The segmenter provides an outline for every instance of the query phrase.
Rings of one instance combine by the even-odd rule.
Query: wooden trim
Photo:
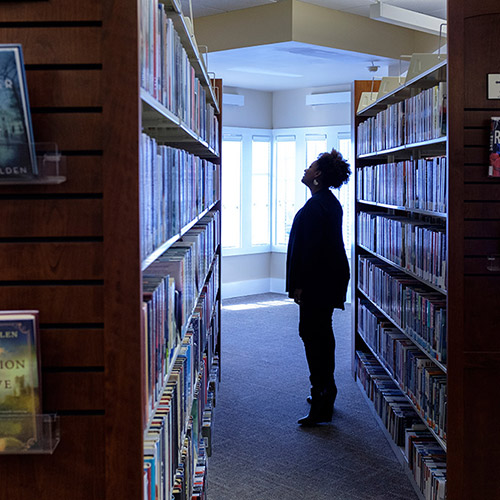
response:
[[[103,497],[107,499],[122,498],[140,499],[143,495],[143,378],[144,374],[141,305],[142,301],[139,211],[139,166],[140,112],[138,53],[138,2],[124,2],[113,0],[104,0],[103,5],[103,92],[105,96],[103,142],[106,146],[103,156],[104,168],[104,273],[106,286],[105,319],[105,355],[106,373],[105,388],[106,410],[105,422],[106,442],[106,483]]]
[[[26,75],[30,105],[34,107],[101,107],[103,102],[101,90],[101,69],[86,70],[76,69],[71,70],[67,69],[47,69],[33,70],[27,69]]]
[[[102,252],[102,242],[45,242],[39,243],[23,242],[21,243],[3,243],[0,247],[0,275],[5,281],[36,280],[103,280]],[[11,265],[19,258],[30,264],[22,267]]]
[[[42,365],[44,368],[63,367],[95,367],[104,365],[104,333],[103,329],[91,328],[47,328],[42,325],[41,330],[41,345]]]
[[[60,416],[61,440],[53,456],[7,455],[0,455],[0,467],[3,472],[7,468],[10,474],[2,482],[2,497],[9,500],[44,499],[103,500],[102,493],[106,479],[104,472],[104,444],[106,440],[104,429],[104,416]],[[27,480],[28,476],[34,480]]]
[[[23,47],[24,62],[28,65],[34,64],[38,65],[59,64],[101,64],[101,41],[102,29],[98,27],[76,27],[3,27],[0,31],[0,43],[20,43]]]
[[[102,200],[98,199],[14,199],[0,205],[0,217],[4,222],[0,227],[0,238],[41,237],[39,238],[56,237],[97,237],[102,236]]]
[[[69,2],[66,0],[45,0],[47,1],[19,2],[9,2],[2,4],[2,23],[27,22],[44,22],[49,21],[53,22],[70,21],[96,21],[102,18],[100,0],[87,0],[80,2]]]

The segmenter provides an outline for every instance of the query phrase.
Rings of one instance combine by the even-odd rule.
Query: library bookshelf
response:
[[[444,282],[429,281],[428,273],[419,287],[445,304],[446,342],[445,358],[429,360],[433,370],[446,386],[446,417],[440,423],[447,426],[445,436],[426,413],[423,423],[446,455],[447,499],[464,500],[500,497],[500,485],[496,472],[500,464],[499,437],[496,420],[500,407],[497,391],[500,371],[500,346],[497,335],[500,322],[497,290],[500,283],[499,267],[494,264],[500,251],[499,207],[500,182],[487,176],[490,118],[500,114],[500,101],[488,99],[487,80],[495,61],[494,33],[500,19],[500,8],[497,1],[488,0],[475,7],[462,0],[448,0],[448,59],[364,110],[355,119],[355,127],[388,107],[442,81],[447,81],[447,130],[442,137],[395,146],[382,145],[373,151],[356,152],[358,195],[356,202],[356,244],[352,276],[356,280],[353,320],[353,359],[357,350],[367,353],[367,364],[374,374],[374,380],[362,372],[358,382],[368,390],[369,399],[382,408],[380,393],[384,391],[396,402],[402,401],[383,385],[388,376],[398,386],[399,379],[385,357],[390,343],[410,332],[410,340],[399,340],[428,357],[437,358],[436,344],[430,345],[400,323],[397,308],[387,309],[387,302],[380,293],[366,297],[363,281],[359,282],[359,260],[376,260],[376,265],[399,278],[401,287],[422,281],[421,270],[408,269],[405,255],[397,253],[401,244],[400,231],[407,237],[412,234],[402,224],[414,221],[438,229],[445,247],[446,277]],[[419,160],[442,157],[446,187],[445,207],[416,207],[400,197],[407,194],[395,169],[387,164],[405,165],[408,160]],[[415,477],[402,450],[394,444],[394,432],[386,432],[409,475]],[[369,183],[380,177],[387,180],[389,174],[394,190],[378,189]],[[382,323],[386,327],[384,349],[377,346],[375,333]],[[411,391],[403,390],[418,414],[421,408]],[[377,247],[377,237],[383,243],[391,234],[393,245]],[[405,248],[412,258],[416,248]],[[431,161],[430,173],[439,163]],[[431,185],[436,188],[437,177],[433,176]],[[363,327],[368,317],[372,328]],[[435,237],[425,239],[427,244],[435,242]],[[361,374],[355,361],[352,370]],[[355,82],[355,89],[367,83]],[[427,498],[415,484],[421,498]]]
[[[373,402],[381,419],[389,431],[402,462],[414,474],[409,474],[420,495],[434,487],[438,498],[444,498],[446,453],[446,285],[447,242],[446,235],[447,206],[446,167],[446,60],[356,113],[356,246],[353,277],[356,281],[354,305],[354,368],[358,381]],[[417,463],[425,453],[433,455],[434,462],[428,464],[430,480],[423,482],[417,473]]]
[[[4,221],[0,235],[1,309],[35,309],[40,310],[43,411],[60,415],[61,440],[53,455],[39,456],[0,455],[1,496],[13,500],[21,498],[95,500],[122,498],[137,500],[145,497],[145,443],[154,410],[147,411],[148,328],[143,312],[145,277],[162,258],[193,245],[206,224],[211,224],[210,260],[199,266],[200,272],[179,332],[186,340],[200,292],[210,295],[212,303],[206,308],[211,327],[212,356],[220,354],[220,224],[213,222],[220,214],[220,80],[210,80],[176,0],[166,0],[162,5],[178,37],[175,42],[185,50],[182,62],[186,77],[179,76],[179,87],[196,89],[195,106],[176,109],[158,90],[159,57],[150,56],[148,70],[153,72],[153,90],[144,83],[144,48],[159,50],[154,37],[146,38],[145,13],[156,10],[158,3],[87,0],[70,4],[62,0],[41,2],[11,2],[0,4],[2,23],[0,43],[22,43],[25,61],[35,140],[56,143],[67,164],[67,182],[55,185],[0,185],[0,205]],[[156,140],[151,154],[164,145],[176,156],[184,181],[169,181],[179,199],[173,227],[151,230],[162,217],[149,215],[157,193],[143,193],[158,180],[152,165],[144,167],[144,135]],[[176,341],[160,383],[166,382],[175,370],[175,360],[183,348]],[[202,127],[212,112],[211,135]],[[151,233],[163,235],[151,242]],[[193,372],[192,379],[196,384],[198,373]],[[194,189],[202,183],[203,193]]]

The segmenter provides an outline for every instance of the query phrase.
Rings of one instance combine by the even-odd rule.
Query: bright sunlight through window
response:
[[[242,138],[237,137],[224,137],[222,145],[222,188],[221,192],[222,212],[222,216],[224,220],[222,227],[222,245],[227,248],[238,248],[241,244],[241,173],[242,151]]]

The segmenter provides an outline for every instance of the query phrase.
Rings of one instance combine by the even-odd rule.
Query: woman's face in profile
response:
[[[304,172],[303,178],[302,178],[301,182],[305,184],[308,188],[309,187],[313,184],[313,180],[317,177],[317,173],[316,173],[318,170],[317,165],[317,161],[314,161]]]

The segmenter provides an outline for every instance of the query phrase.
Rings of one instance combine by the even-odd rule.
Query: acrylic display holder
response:
[[[0,185],[38,184],[59,184],[66,181],[66,157],[62,156],[58,149],[57,144],[53,143],[35,143],[35,147],[38,172],[37,176],[27,177],[11,177],[3,179],[0,178]]]
[[[0,454],[52,454],[60,441],[60,424],[59,417],[54,414],[39,414],[35,415],[28,413],[0,412]],[[32,436],[27,439],[19,437],[27,429]]]

